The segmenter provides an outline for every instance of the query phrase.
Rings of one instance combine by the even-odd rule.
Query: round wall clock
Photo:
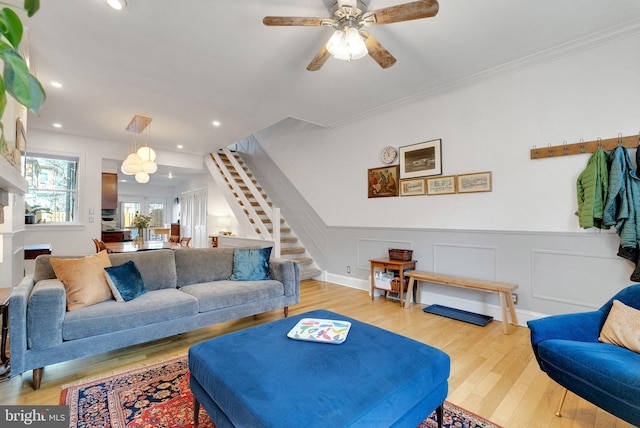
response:
[[[388,164],[392,163],[396,158],[398,153],[396,148],[390,146],[386,146],[382,151],[380,156],[383,163]]]

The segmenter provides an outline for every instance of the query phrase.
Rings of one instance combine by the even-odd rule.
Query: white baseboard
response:
[[[421,290],[419,301],[423,303],[436,304],[452,307],[471,312],[478,313],[493,317],[495,320],[502,321],[502,311],[499,305],[488,304],[467,299],[463,299]],[[370,282],[366,280],[328,273],[325,271],[323,274],[325,281],[352,288],[363,290],[370,294]],[[523,326],[527,326],[527,321],[545,317],[548,315],[521,309],[516,306],[516,315],[518,319],[518,325]]]

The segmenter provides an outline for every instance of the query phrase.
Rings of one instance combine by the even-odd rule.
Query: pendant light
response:
[[[157,165],[155,162],[156,154],[150,145],[150,126],[151,118],[139,115],[135,115],[130,122],[126,129],[130,137],[130,148],[131,152],[123,162],[121,166],[121,171],[127,175],[134,175],[137,182],[143,184],[148,182],[150,178],[149,174],[154,174],[157,170]]]

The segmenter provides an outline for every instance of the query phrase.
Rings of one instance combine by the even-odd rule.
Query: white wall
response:
[[[277,126],[256,135],[258,140],[329,226],[351,226],[541,231],[578,231],[575,181],[589,159],[587,154],[550,159],[529,160],[530,148],[604,138],[637,134],[640,130],[640,105],[633,96],[640,91],[640,58],[636,53],[640,35],[636,35],[520,71],[443,94],[413,99],[368,117],[328,129],[309,126],[288,127],[286,132]],[[457,195],[367,199],[366,169],[380,166],[379,153],[385,145],[405,146],[433,139],[442,139],[443,175],[488,171],[493,172],[493,192]]]

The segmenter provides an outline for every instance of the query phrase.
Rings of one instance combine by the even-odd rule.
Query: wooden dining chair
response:
[[[169,238],[168,242],[173,243],[180,243],[180,237],[177,235],[171,235]]]
[[[98,253],[101,251],[105,250],[108,252],[106,253],[111,253],[111,249],[110,251],[103,242],[96,239],[93,239],[94,244],[96,248],[96,253]]]
[[[180,240],[180,245],[182,246],[189,247],[190,242],[192,238],[190,237],[182,237]]]

